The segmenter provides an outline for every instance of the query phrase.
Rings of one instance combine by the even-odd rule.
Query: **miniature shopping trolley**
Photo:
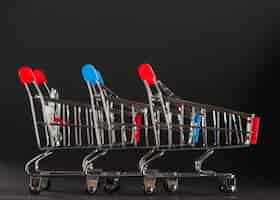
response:
[[[95,133],[93,124],[95,120],[92,114],[93,112],[90,105],[72,101],[59,99],[59,92],[55,89],[48,87],[47,80],[42,70],[37,69],[33,70],[27,66],[23,66],[18,70],[20,80],[24,86],[28,95],[32,116],[36,140],[39,150],[43,152],[26,163],[25,170],[27,174],[30,178],[29,187],[30,192],[34,194],[40,193],[40,191],[49,189],[50,185],[50,181],[49,177],[58,176],[84,176],[84,168],[89,168],[89,166],[94,157],[98,157],[103,155],[107,152],[100,151],[96,148]],[[90,149],[92,152],[85,157],[82,162],[80,171],[54,170],[41,170],[40,163],[50,157],[56,152],[71,149]]]
[[[207,177],[211,176],[220,178],[220,182],[219,189],[223,192],[236,192],[236,176],[230,173],[219,173],[212,171],[202,169],[202,163],[213,154],[215,150],[241,148],[245,148],[257,144],[260,122],[260,118],[253,114],[249,114],[219,107],[210,105],[202,104],[184,100],[177,96],[165,85],[157,77],[150,64],[140,64],[138,71],[139,75],[145,86],[149,103],[149,108],[150,116],[153,127],[153,131],[155,143],[154,149],[139,164],[140,168],[145,176],[148,178],[145,190],[149,193],[153,193],[155,189],[156,177],[167,177],[165,184],[168,191],[176,191],[178,184],[178,177]],[[166,151],[176,151],[199,150],[205,152],[195,162],[195,173],[173,173],[174,177],[172,179],[172,173],[164,173],[154,172],[147,167],[151,161],[162,156]]]
[[[160,81],[156,77],[156,76],[150,64],[142,64],[139,68],[139,76],[143,81],[147,91],[149,104],[144,104],[125,100],[120,98],[104,85],[104,82],[100,73],[93,65],[85,65],[82,70],[83,76],[87,84],[90,95],[92,108],[94,111],[96,107],[103,107],[104,116],[107,120],[104,120],[105,124],[99,124],[109,133],[109,144],[108,149],[143,149],[149,151],[139,160],[139,168],[140,176],[144,176],[144,192],[151,195],[156,189],[156,179],[165,179],[164,183],[165,189],[169,192],[175,192],[178,188],[178,178],[197,177],[216,177],[220,178],[220,190],[223,192],[236,192],[236,176],[230,173],[219,173],[212,171],[202,169],[203,162],[213,154],[215,150],[223,149],[244,148],[257,143],[260,118],[254,115],[235,111],[214,106],[206,105],[183,100],[178,97]],[[153,161],[160,158],[170,151],[186,151],[189,150],[195,150],[206,151],[195,162],[195,173],[163,172],[148,168]],[[131,118],[130,125],[124,120],[125,116]],[[129,134],[130,138],[127,138],[127,130],[132,129]],[[101,128],[97,127],[94,129],[98,130]],[[119,138],[118,142],[115,138]]]
[[[60,99],[57,90],[49,88],[44,73],[40,70],[33,70],[29,67],[24,66],[19,71],[19,76],[27,92],[31,109],[36,139],[39,149],[44,152],[27,163],[25,169],[30,178],[29,188],[32,193],[37,193],[49,187],[49,177],[56,176],[70,176],[77,175],[86,177],[86,191],[90,194],[94,194],[98,189],[100,177],[105,177],[105,191],[112,192],[119,188],[119,177],[144,177],[144,192],[151,195],[156,189],[157,179],[164,179],[165,189],[170,192],[175,192],[178,188],[178,178],[191,177],[213,176],[221,178],[220,190],[224,192],[234,192],[236,188],[236,179],[233,174],[202,170],[202,163],[218,149],[243,148],[257,143],[259,123],[259,118],[254,115],[232,111],[227,109],[185,101],[176,96],[160,81],[156,77],[150,65],[142,64],[139,68],[139,74],[147,90],[148,104],[128,100],[118,96],[106,86],[100,72],[92,65],[87,64],[82,67],[82,75],[88,88],[90,100],[89,104]],[[205,152],[195,163],[196,172],[192,173],[174,172],[163,172],[150,168],[153,161],[162,157],[169,151],[185,151],[188,150],[200,150]],[[100,158],[107,155],[108,151],[120,151],[126,149],[148,151],[139,161],[139,170],[135,172],[117,171],[110,172],[95,168],[95,162]],[[83,149],[90,151],[81,162],[81,170],[75,172],[66,170],[61,171],[41,170],[38,163],[49,157],[59,150]]]
[[[28,162],[25,167],[25,171],[30,178],[29,187],[30,192],[34,194],[40,193],[40,191],[49,189],[50,185],[50,177],[59,176],[86,176],[86,191],[90,194],[94,194],[98,189],[100,177],[104,177],[105,181],[104,188],[106,192],[113,192],[119,188],[119,177],[127,176],[134,177],[141,176],[140,171],[132,172],[104,171],[95,167],[94,162],[107,155],[108,151],[113,150],[120,150],[130,148],[135,148],[140,132],[140,125],[142,114],[147,121],[148,105],[120,98],[105,86],[101,74],[89,65],[85,65],[82,70],[83,72],[83,77],[86,81],[89,88],[90,100],[89,104],[60,99],[58,91],[48,87],[48,83],[45,75],[42,70],[37,69],[33,70],[27,66],[22,66],[19,71],[19,77],[25,88],[28,95],[32,116],[36,139],[39,150],[44,151]],[[90,151],[81,162],[81,171],[53,170],[42,170],[40,164],[42,161],[54,156],[55,152],[65,151],[68,153],[75,149],[79,150]]]

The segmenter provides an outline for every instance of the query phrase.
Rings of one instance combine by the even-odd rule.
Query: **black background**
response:
[[[30,159],[37,151],[29,107],[26,94],[17,77],[17,71],[22,64],[44,69],[48,77],[50,86],[59,89],[61,97],[88,102],[88,94],[80,73],[80,66],[85,63],[93,63],[100,69],[107,85],[120,96],[140,101],[146,101],[145,90],[137,75],[137,68],[140,63],[147,62],[152,63],[159,78],[169,86],[176,94],[189,100],[218,105],[251,113],[256,113],[262,117],[259,145],[246,150],[237,150],[219,153],[211,165],[223,169],[233,169],[249,179],[278,183],[279,173],[275,173],[279,168],[279,118],[276,113],[278,109],[278,77],[279,55],[280,5],[275,1],[238,0],[230,1],[210,1],[206,0],[194,1],[102,1],[84,0],[78,1],[68,0],[1,1],[1,35],[0,39],[1,59],[0,87],[1,97],[0,123],[1,127],[0,150],[0,163],[18,163],[18,170],[23,170],[23,161]],[[180,153],[171,158],[179,166],[184,165],[182,159],[188,161],[188,155]],[[122,159],[122,163],[130,164],[130,154],[128,158]],[[65,159],[70,158],[72,154],[65,154]]]

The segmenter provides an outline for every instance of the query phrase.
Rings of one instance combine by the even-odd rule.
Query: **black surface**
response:
[[[238,192],[232,195],[220,193],[218,190],[218,180],[210,178],[194,179],[186,179],[180,181],[180,190],[175,194],[167,194],[163,189],[161,182],[158,183],[158,189],[157,193],[151,196],[147,196],[143,194],[142,185],[142,179],[121,179],[121,189],[112,195],[106,194],[101,186],[99,192],[94,196],[88,196],[84,191],[84,185],[85,181],[83,177],[69,178],[57,178],[51,179],[51,186],[50,191],[46,192],[47,191],[42,192],[39,196],[30,195],[28,191],[28,179],[24,174],[22,168],[10,163],[0,163],[0,170],[1,179],[0,188],[0,199],[6,200],[27,199],[38,199],[42,200],[53,199],[66,199],[68,200],[77,199],[143,199],[203,199],[207,200],[214,199],[273,199],[279,199],[280,192],[279,189],[279,183],[277,184],[258,179],[249,180],[245,178],[238,179]]]
[[[103,74],[106,84],[120,96],[139,101],[146,101],[145,93],[143,85],[137,76],[137,67],[139,63],[148,62],[153,63],[158,76],[178,95],[189,100],[222,106],[246,112],[256,112],[262,119],[258,145],[246,150],[222,151],[209,163],[209,167],[217,169],[231,169],[237,172],[249,182],[240,190],[244,198],[261,198],[277,196],[277,189],[280,176],[275,172],[280,166],[276,156],[279,151],[279,122],[278,103],[279,78],[278,67],[280,62],[279,39],[280,1],[267,0],[201,1],[124,1],[101,1],[87,0],[83,1],[67,0],[8,0],[0,2],[0,46],[1,70],[0,77],[1,105],[0,123],[1,127],[0,154],[1,178],[0,198],[20,199],[29,198],[26,194],[23,170],[23,162],[29,159],[37,152],[31,118],[26,95],[17,77],[17,69],[23,64],[44,68],[48,77],[50,86],[58,89],[62,98],[89,102],[88,94],[80,73],[80,66],[85,63],[95,63]],[[109,168],[118,164],[120,168],[135,168],[138,154],[132,152],[125,154],[115,153],[112,159],[104,160],[104,165]],[[63,181],[57,192],[44,195],[40,198],[70,198],[72,189],[73,196],[87,198],[79,195],[81,185],[73,181],[73,185]],[[168,198],[222,198],[202,183],[203,193],[196,189],[192,192],[192,188],[199,188],[187,183],[183,195]],[[167,163],[166,168],[184,168],[193,159],[186,154],[173,154]],[[66,153],[55,161],[59,164],[70,158],[76,161],[81,157],[73,153]],[[143,197],[130,194],[126,195],[125,191],[119,197]],[[261,180],[257,184],[253,180]]]

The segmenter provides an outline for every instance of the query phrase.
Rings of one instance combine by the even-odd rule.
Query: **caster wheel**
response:
[[[29,190],[30,194],[36,195],[40,194],[41,190],[41,179],[43,178],[39,177],[31,177],[33,176],[30,177]]]
[[[96,194],[97,191],[99,186],[99,177],[87,177],[86,184],[86,193],[90,195],[92,195]]]
[[[29,188],[29,193],[33,195],[39,195],[41,191],[39,190],[41,189],[37,189],[30,187]]]
[[[154,178],[144,177],[144,193],[147,195],[151,195],[155,193],[156,191],[156,178]]]
[[[167,192],[172,193],[173,193],[177,192],[179,187],[179,183],[177,178],[173,178],[175,179],[166,179],[164,184],[164,188]]]
[[[220,187],[219,185],[219,190],[224,193],[235,193],[237,190],[237,181],[235,177],[227,177],[223,178]]]
[[[118,177],[114,177],[110,178],[112,177],[108,178],[108,176],[105,180],[104,189],[105,192],[109,194],[111,194],[119,190],[120,188],[120,181]]]
[[[44,190],[48,191],[49,190],[51,186],[51,183],[49,179],[50,178],[44,177],[41,179],[41,189]]]
[[[145,192],[146,195],[151,195],[155,193],[155,187],[146,187],[144,192]]]

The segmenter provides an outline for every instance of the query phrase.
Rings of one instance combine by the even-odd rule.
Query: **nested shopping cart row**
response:
[[[142,175],[146,178],[144,182],[146,192],[155,191],[150,188],[155,186],[154,178],[159,177],[170,178],[171,174],[155,173],[148,173],[147,167],[150,162],[164,155],[165,152],[172,151],[201,150],[207,153],[200,159],[201,163],[217,149],[245,148],[257,143],[260,118],[255,115],[215,106],[197,103],[185,100],[177,96],[161,81],[157,77],[150,64],[141,64],[138,69],[139,77],[143,81],[146,91],[147,103],[132,101],[120,97],[107,87],[100,72],[91,63],[82,67],[81,74],[87,86],[89,95],[89,101],[84,103],[61,99],[57,90],[49,87],[46,77],[42,70],[36,69],[34,70],[27,66],[20,67],[19,76],[25,88],[29,99],[36,139],[39,149],[45,152],[29,162],[26,168],[29,172],[29,166],[46,158],[54,151],[73,149],[90,149],[94,150],[82,162],[83,169],[79,174],[89,174],[89,168],[93,168],[91,163],[109,151],[114,151],[126,149],[141,149],[149,151],[139,162],[139,171],[132,175]],[[31,177],[30,188],[34,191],[40,191],[41,175],[38,169],[34,174],[29,173]],[[230,181],[236,178],[230,174],[214,174],[204,173],[200,165],[197,169],[196,175],[229,177]],[[225,190],[229,191],[230,186],[235,185],[224,182]],[[179,182],[168,179],[169,186],[173,186]],[[179,174],[175,177],[187,177],[191,174]],[[59,173],[66,176],[67,171]],[[121,173],[115,172],[114,177]],[[100,173],[94,177],[101,177]],[[147,176],[153,178],[147,180]],[[47,172],[47,176],[52,174]]]

